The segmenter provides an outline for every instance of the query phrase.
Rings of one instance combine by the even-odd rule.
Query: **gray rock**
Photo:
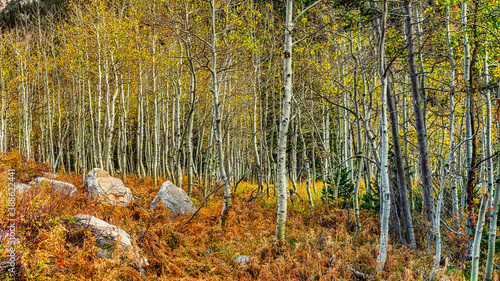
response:
[[[241,256],[236,257],[235,261],[240,264],[243,265],[247,265],[249,262],[250,264],[251,258],[245,255],[239,255]]]
[[[131,203],[133,199],[133,195],[129,188],[124,185],[120,179],[111,177],[107,172],[103,170],[98,168],[93,168],[87,175],[84,180],[84,184],[87,189],[89,196],[108,202],[112,204],[123,206],[127,206]]]
[[[184,190],[174,185],[171,181],[166,181],[168,182],[163,183],[158,193],[150,205],[150,210],[157,206],[162,202],[171,213],[174,218],[178,216],[188,212],[193,212],[197,210]]]
[[[45,182],[52,188],[52,193],[55,194],[66,194],[70,196],[71,198],[75,198],[77,195],[77,188],[72,184],[60,181],[49,179],[47,179],[43,177],[37,177],[39,178],[35,178],[33,182],[36,184],[41,185]]]
[[[120,228],[90,215],[82,214],[79,214],[73,217],[73,219],[78,227],[90,230],[96,237],[96,245],[99,249],[98,257],[111,259],[116,258],[120,255],[116,255],[114,245],[118,242],[122,249],[121,255],[124,255],[128,257],[139,270],[141,273],[145,274],[145,267],[149,266],[149,264],[146,257],[142,257],[139,253],[137,247],[132,244],[129,234]]]

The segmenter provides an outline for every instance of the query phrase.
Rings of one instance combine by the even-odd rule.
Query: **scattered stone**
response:
[[[149,264],[146,257],[142,257],[139,253],[137,247],[134,247],[131,242],[130,235],[119,227],[110,224],[104,221],[92,216],[84,214],[78,214],[72,218],[78,227],[90,230],[96,237],[96,245],[99,249],[98,257],[112,259],[121,255],[115,255],[115,243],[119,243],[122,248],[121,254],[128,253],[128,257],[139,270],[142,274],[146,273],[145,269]]]
[[[236,257],[235,261],[240,264],[243,265],[247,265],[249,262],[250,264],[251,258],[245,255],[239,255],[241,256]]]
[[[168,182],[163,183],[158,193],[150,205],[150,210],[157,206],[162,202],[170,212],[174,218],[178,216],[188,212],[193,212],[197,210],[184,190],[174,185],[171,181],[166,181]]]
[[[34,179],[34,183],[40,185],[42,185],[45,181],[52,189],[52,193],[55,194],[66,194],[70,196],[71,198],[75,198],[77,195],[77,188],[72,184],[60,181],[55,180],[51,180],[43,177],[39,177]]]
[[[129,188],[125,186],[123,182],[120,179],[111,177],[107,172],[103,170],[98,168],[93,168],[87,175],[84,180],[84,184],[87,189],[89,196],[98,198],[99,199],[116,205],[125,206],[129,205],[133,199],[133,195]]]

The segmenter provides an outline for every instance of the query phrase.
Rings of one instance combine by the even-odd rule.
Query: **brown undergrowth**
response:
[[[69,173],[59,175],[58,179],[75,184],[81,194],[75,199],[51,195],[49,190],[37,190],[21,198],[17,203],[17,237],[21,240],[17,247],[17,280],[355,280],[353,273],[346,268],[346,264],[361,272],[372,275],[375,279],[396,280],[422,280],[428,278],[433,262],[432,254],[424,250],[412,251],[402,245],[391,245],[384,273],[376,273],[379,228],[378,215],[372,211],[361,209],[362,232],[357,235],[353,234],[355,227],[352,209],[348,218],[347,211],[323,204],[318,195],[314,197],[317,207],[311,210],[308,206],[303,185],[299,189],[300,198],[289,204],[286,241],[278,245],[274,237],[276,213],[276,197],[272,197],[246,203],[255,184],[242,183],[234,197],[226,227],[222,228],[216,224],[222,207],[222,193],[216,194],[187,225],[190,213],[172,220],[167,210],[161,206],[150,212],[149,205],[159,189],[159,184],[155,186],[151,178],[139,179],[134,176],[127,177],[124,182],[139,198],[128,208],[98,203],[87,198],[82,182],[82,176]],[[97,249],[94,245],[94,238],[90,233],[74,227],[71,217],[80,213],[90,214],[122,228],[129,233],[149,262],[146,275],[141,275],[130,262],[96,258]],[[3,218],[7,217],[6,205],[7,169],[16,161],[25,161],[16,156],[6,160],[0,162],[0,182],[2,189],[0,196],[0,213]],[[438,271],[436,280],[464,280],[461,275],[444,268]],[[246,265],[237,264],[234,258],[240,255],[251,256],[251,262]],[[203,199],[197,189],[192,199],[198,206]],[[5,259],[6,255],[4,246],[0,252],[0,259]],[[23,174],[22,165],[17,165],[18,173]],[[45,168],[27,173],[43,173]],[[426,235],[421,230],[417,229],[417,235]],[[8,222],[2,222],[3,230]]]

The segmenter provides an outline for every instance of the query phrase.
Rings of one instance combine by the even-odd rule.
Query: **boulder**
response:
[[[133,199],[133,195],[129,188],[125,186],[123,182],[120,179],[111,177],[107,172],[103,170],[98,168],[93,168],[87,175],[84,180],[84,184],[87,189],[89,196],[98,198],[99,199],[116,205],[125,206],[129,205]]]
[[[96,245],[99,249],[98,256],[100,258],[106,258],[110,259],[117,258],[124,254],[131,260],[134,266],[138,268],[141,273],[145,274],[145,267],[149,266],[147,258],[140,255],[137,248],[132,243],[129,234],[120,228],[90,215],[82,214],[78,214],[72,218],[78,227],[90,230],[96,237]],[[121,247],[121,253],[115,254],[116,247],[118,242]]]
[[[236,257],[235,261],[240,264],[243,265],[247,265],[249,262],[250,264],[251,258],[245,255],[239,255],[241,256]]]
[[[40,185],[42,185],[45,181],[52,189],[52,193],[55,194],[64,194],[68,195],[72,198],[75,198],[77,195],[77,188],[72,184],[60,181],[49,179],[47,179],[43,177],[39,177],[34,179],[34,183]]]
[[[158,193],[150,205],[150,209],[151,209],[157,206],[162,202],[171,213],[174,218],[178,216],[188,212],[193,212],[197,210],[184,190],[174,185],[171,181],[166,181],[168,182],[163,183]]]

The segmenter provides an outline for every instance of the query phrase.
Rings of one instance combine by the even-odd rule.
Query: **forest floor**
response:
[[[308,205],[304,184],[299,185],[298,192],[300,197],[289,203],[286,230],[286,242],[278,246],[275,239],[276,199],[271,189],[271,195],[252,202],[246,202],[257,185],[245,182],[239,183],[237,191],[233,195],[233,204],[225,228],[216,225],[222,206],[222,190],[215,194],[193,219],[186,224],[192,214],[186,214],[172,220],[165,207],[150,212],[149,205],[165,179],[159,180],[155,186],[150,178],[139,179],[133,176],[126,178],[124,182],[139,198],[130,207],[122,207],[95,202],[87,197],[81,175],[62,173],[56,179],[72,183],[78,188],[79,196],[75,199],[52,196],[48,190],[39,190],[35,196],[24,196],[18,200],[16,208],[19,244],[16,249],[17,257],[17,274],[24,277],[15,280],[253,280],[357,280],[347,265],[360,272],[373,276],[375,280],[427,280],[434,262],[432,252],[425,250],[411,250],[407,247],[393,243],[389,248],[388,259],[383,272],[376,274],[376,262],[379,244],[379,226],[378,215],[374,210],[361,209],[362,232],[354,236],[355,226],[353,212],[323,203],[320,198],[321,183],[316,183],[317,194],[313,193],[316,206],[312,211]],[[71,218],[78,213],[90,214],[125,230],[133,239],[149,262],[146,276],[141,274],[127,262],[96,258],[96,248],[92,234],[72,226]],[[7,168],[16,167],[19,177],[26,179],[34,176],[47,168],[33,164],[19,163],[19,157],[3,157],[0,162],[0,213],[3,227],[7,226]],[[457,261],[453,252],[444,250],[443,264],[438,271],[435,280],[465,280],[464,265]],[[415,225],[418,249],[425,249],[423,225],[417,220]],[[234,260],[239,255],[251,256],[251,263],[242,266]],[[199,206],[203,200],[200,190],[195,190],[193,197],[194,205]],[[0,260],[6,259],[5,244],[0,250]],[[445,237],[444,242],[454,242]],[[7,280],[6,273],[2,272],[3,277]]]

